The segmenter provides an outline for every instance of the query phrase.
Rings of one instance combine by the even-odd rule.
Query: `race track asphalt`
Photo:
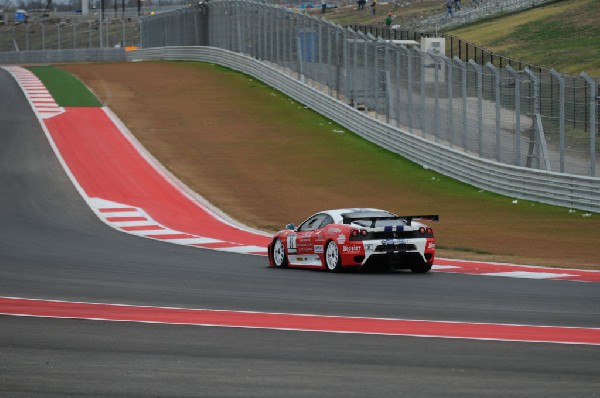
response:
[[[0,296],[174,307],[416,319],[563,326],[600,327],[600,289],[596,283],[520,279],[439,273],[417,275],[405,272],[389,274],[332,274],[316,271],[267,269],[265,257],[218,252],[169,244],[119,233],[98,220],[68,179],[19,87],[5,71],[0,70]],[[600,346],[571,345],[285,331],[4,316],[0,315],[0,395],[19,396],[111,395],[116,396],[444,396],[597,396],[600,389]]]

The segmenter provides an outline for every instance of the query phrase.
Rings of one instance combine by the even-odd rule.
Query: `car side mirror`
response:
[[[291,230],[295,230],[296,226],[295,228],[295,225],[290,223],[291,224],[287,224],[285,228]]]

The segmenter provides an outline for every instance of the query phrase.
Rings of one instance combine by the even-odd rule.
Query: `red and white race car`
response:
[[[277,267],[322,268],[331,271],[340,271],[347,268],[361,269],[374,267],[409,269],[417,273],[428,272],[432,267],[435,256],[435,241],[432,228],[414,220],[436,221],[440,218],[436,215],[399,216],[383,210],[366,208],[350,208],[322,211],[312,216],[297,227],[290,223],[285,230],[277,232],[268,246],[269,266]]]

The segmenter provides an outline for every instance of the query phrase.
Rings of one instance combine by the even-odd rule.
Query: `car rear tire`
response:
[[[288,265],[288,261],[287,256],[285,252],[285,248],[283,243],[280,239],[276,239],[273,246],[273,259],[275,267],[280,268],[286,268]]]
[[[413,273],[426,273],[430,271],[432,267],[430,264],[418,264],[420,265],[415,265],[410,268]]]
[[[328,271],[335,272],[340,272],[342,269],[341,258],[338,247],[335,241],[329,241],[326,248],[325,257],[326,267]]]

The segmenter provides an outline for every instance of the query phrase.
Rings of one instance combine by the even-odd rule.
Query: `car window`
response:
[[[318,214],[310,218],[299,227],[299,231],[311,231],[320,228],[321,223],[326,216],[328,215],[324,214]]]
[[[334,221],[332,217],[328,215],[327,214],[320,224],[318,228],[320,229],[323,228],[328,225],[334,223]]]

